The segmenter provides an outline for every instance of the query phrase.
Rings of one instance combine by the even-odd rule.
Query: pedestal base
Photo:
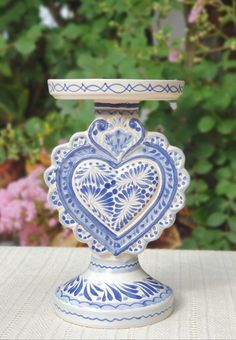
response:
[[[56,293],[55,304],[55,310],[58,316],[69,322],[83,326],[102,328],[124,328],[144,326],[150,324],[163,320],[173,311],[173,294],[172,289],[149,276],[140,267],[137,257],[130,257],[127,259],[112,261],[104,261],[104,259],[92,258],[90,265],[87,271],[70,281],[59,287]]]

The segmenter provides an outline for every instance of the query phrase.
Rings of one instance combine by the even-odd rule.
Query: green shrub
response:
[[[92,104],[75,101],[56,101],[49,97],[46,84],[46,78],[114,78],[118,77],[131,78],[158,78],[183,79],[187,82],[184,94],[180,99],[177,111],[171,111],[167,103],[143,103],[142,108],[148,109],[150,113],[146,122],[147,128],[164,131],[171,143],[183,148],[186,155],[187,167],[190,171],[192,180],[187,196],[187,207],[191,210],[195,228],[190,237],[184,240],[183,246],[193,248],[236,249],[236,105],[235,87],[236,23],[233,6],[214,0],[210,1],[209,5],[199,8],[195,20],[187,24],[186,42],[180,39],[171,42],[171,28],[163,24],[163,20],[172,8],[183,12],[188,20],[191,10],[196,12],[199,2],[187,0],[181,3],[177,1],[132,0],[40,1],[18,1],[8,0],[0,3],[0,75],[1,79],[0,106],[0,124],[2,128],[8,123],[15,125],[24,124],[29,133],[40,135],[49,150],[62,138],[67,138],[75,131],[85,129],[92,119]],[[54,24],[50,28],[40,21],[40,9],[47,9],[53,18]],[[175,60],[171,61],[171,50],[176,53]],[[67,17],[60,14],[67,11]],[[185,42],[187,49],[182,49]]]

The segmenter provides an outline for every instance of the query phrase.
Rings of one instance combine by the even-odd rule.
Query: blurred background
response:
[[[0,230],[0,245],[67,246],[84,246],[76,241],[69,230],[65,230],[58,224],[57,215],[46,202],[47,190],[42,179],[43,170],[50,165],[50,152],[56,144],[65,142],[74,132],[87,129],[93,118],[93,102],[57,101],[48,95],[47,78],[128,78],[183,79],[186,83],[184,93],[178,103],[178,108],[173,112],[167,102],[149,102],[141,104],[140,118],[147,129],[163,132],[172,144],[182,148],[186,155],[186,167],[190,173],[192,181],[188,191],[186,206],[178,215],[174,226],[164,232],[160,239],[149,244],[150,247],[231,250],[236,250],[236,0],[222,0],[196,1],[144,0],[66,0],[6,0],[0,2]]]

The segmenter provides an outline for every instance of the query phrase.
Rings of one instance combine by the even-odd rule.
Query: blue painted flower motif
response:
[[[106,223],[106,226],[112,230],[117,232],[126,227],[129,222],[132,222],[136,215],[144,209],[153,196],[158,190],[158,178],[157,171],[151,163],[147,162],[130,162],[122,166],[119,170],[112,167],[106,162],[97,160],[83,161],[76,169],[74,180],[75,189],[78,200],[97,218]]]
[[[76,237],[83,242],[87,242],[94,251],[101,253],[109,251],[115,255],[118,255],[125,251],[129,253],[138,253],[142,251],[148,242],[159,237],[163,229],[173,224],[176,212],[184,206],[184,193],[189,181],[189,176],[184,168],[184,156],[180,150],[169,145],[168,141],[162,134],[155,132],[146,133],[144,128],[137,118],[127,114],[105,115],[96,118],[87,131],[75,134],[68,143],[56,148],[52,156],[53,165],[46,171],[45,180],[50,188],[49,199],[54,207],[59,210],[61,223],[66,226],[73,227]]]
[[[104,135],[104,142],[111,147],[111,151],[117,156],[119,156],[121,152],[123,152],[129,145],[132,140],[132,135],[124,131],[120,130],[116,130],[116,131],[112,133],[108,133]]]
[[[110,177],[110,172],[105,165],[98,162],[96,164],[90,163],[92,162],[88,162],[83,166],[76,170],[75,176],[75,180],[81,181],[79,182],[84,185],[91,184],[98,186],[102,185],[109,181]]]
[[[116,227],[116,231],[118,231],[123,227],[127,225],[139,211],[141,211],[146,202],[145,197],[145,190],[142,189],[137,186],[133,187],[131,186],[130,188],[124,189],[115,197],[115,201],[116,203],[112,220]]]
[[[112,192],[108,192],[106,188],[101,189],[101,188],[95,186],[89,185],[83,185],[81,188],[82,198],[85,204],[90,208],[92,212],[97,214],[97,216],[101,218],[108,223],[113,212],[114,201],[113,200]]]
[[[142,188],[147,188],[151,186],[156,186],[158,181],[157,172],[154,168],[154,167],[146,163],[138,162],[138,164],[133,167],[130,167],[118,177],[118,186],[125,188],[137,185]]]
[[[164,297],[161,295],[166,295],[170,294],[171,290],[167,287],[162,285],[161,283],[149,276],[146,277],[142,280],[133,282],[132,284],[124,283],[94,283],[81,276],[79,276],[64,284],[57,292],[57,296],[62,299],[67,297],[69,300],[78,301],[78,303],[84,303],[86,302],[90,305],[91,302],[95,303],[97,302],[96,306],[103,308],[105,302],[106,303],[112,302],[112,307],[119,307],[119,302],[125,302],[129,299],[129,304],[131,304],[141,300],[155,296],[161,300]],[[118,302],[118,305],[114,304]]]

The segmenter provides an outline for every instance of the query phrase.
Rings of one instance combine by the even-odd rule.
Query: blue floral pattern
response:
[[[107,117],[106,119],[100,118],[95,120],[91,125],[88,131],[89,138],[91,139],[92,143],[107,153],[113,158],[119,161],[123,158],[126,153],[129,152],[142,142],[145,136],[145,131],[143,125],[139,122],[137,118],[128,119],[120,114],[113,115],[115,116]]]
[[[110,145],[111,149],[117,157],[128,145],[129,145],[132,140],[132,135],[119,129],[114,132],[105,134],[104,139],[105,144]]]
[[[76,195],[79,201],[99,219],[109,227],[112,231],[119,231],[128,226],[130,222],[136,218],[137,214],[147,209],[153,197],[158,195],[159,189],[159,181],[158,168],[148,161],[129,162],[120,167],[115,169],[105,162],[96,160],[88,160],[80,163],[75,170],[73,181]]]
[[[184,191],[188,185],[189,179],[188,173],[184,168],[184,156],[182,151],[169,145],[168,141],[162,134],[155,132],[147,133],[139,120],[131,115],[113,115],[99,117],[92,123],[87,132],[74,134],[69,143],[57,147],[52,154],[53,165],[45,172],[45,180],[49,187],[49,199],[52,205],[59,210],[59,217],[62,224],[73,229],[77,238],[83,242],[87,242],[93,250],[101,253],[109,251],[116,256],[125,251],[131,253],[138,253],[142,251],[148,242],[159,237],[162,231],[174,223],[175,215],[184,205]]]
[[[144,307],[154,303],[162,302],[172,294],[172,289],[149,276],[146,277],[141,280],[130,283],[121,282],[119,283],[92,282],[80,275],[75,278],[67,282],[57,290],[56,295],[59,300],[61,300],[82,306],[89,306],[98,309],[122,309],[127,307],[132,308],[136,308],[138,305]]]

